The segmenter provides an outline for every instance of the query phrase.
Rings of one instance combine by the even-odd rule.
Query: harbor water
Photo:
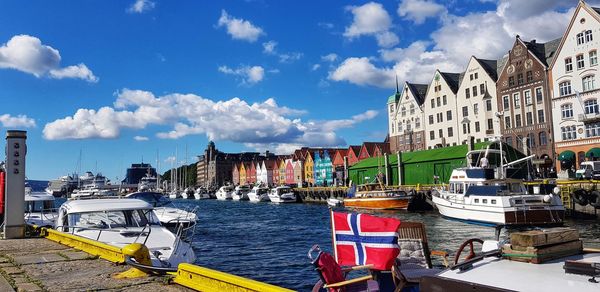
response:
[[[318,278],[307,256],[308,250],[316,243],[325,250],[331,252],[331,234],[329,222],[329,210],[326,205],[308,204],[294,204],[278,205],[270,203],[257,203],[233,201],[204,200],[200,201],[188,200],[175,200],[176,205],[190,207],[199,206],[199,220],[196,231],[194,247],[197,257],[196,264],[203,266],[300,291],[309,291]],[[414,213],[397,211],[367,212],[379,216],[394,217],[404,221],[414,221],[423,222],[426,226],[430,249],[445,250],[452,257],[460,244],[470,238],[493,239],[495,232],[493,228],[475,225],[444,219],[435,212]],[[567,221],[567,225],[575,227],[580,231],[586,247],[600,247],[600,224],[597,220],[583,221]],[[502,236],[506,237],[508,233],[504,230]]]

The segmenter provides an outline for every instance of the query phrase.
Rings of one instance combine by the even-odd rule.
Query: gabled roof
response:
[[[350,146],[349,146],[347,154],[350,152],[351,152],[357,157],[359,156],[361,148],[363,147],[361,146],[356,145],[352,145]]]
[[[494,81],[497,81],[498,77],[497,65],[498,61],[496,60],[480,59],[476,57],[474,57],[481,65],[482,67],[487,73]]]
[[[335,154],[334,156],[339,154],[342,157],[346,156],[348,151],[348,149],[337,149]]]
[[[389,153],[389,144],[385,143],[377,142],[365,142],[364,141],[363,146],[366,150],[369,156],[373,156],[376,148],[378,147],[383,151],[381,152],[386,153],[386,149]]]
[[[427,90],[429,86],[428,84],[420,84],[405,82],[406,86],[412,94],[414,96],[415,100],[420,107],[424,102],[427,92]]]
[[[545,66],[549,66],[553,58],[562,38],[557,38],[557,39],[550,41],[546,43],[538,43],[534,40],[527,42],[528,41],[523,41],[529,51],[531,51]]]
[[[452,91],[453,93],[457,93],[460,83],[461,80],[464,75],[464,71],[463,73],[456,73],[440,72],[440,74],[444,79]]]

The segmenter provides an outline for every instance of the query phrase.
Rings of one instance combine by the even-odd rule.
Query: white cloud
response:
[[[41,40],[35,37],[27,35],[15,35],[8,42],[0,46],[0,68],[8,68],[17,70],[31,74],[39,78],[47,76],[53,78],[59,79],[66,78],[77,78],[86,80],[89,82],[97,82],[98,79],[86,65],[82,63],[75,66],[70,66],[63,68],[60,67],[61,57],[59,51],[49,46],[42,44]]]
[[[393,32],[389,31],[392,24],[391,17],[380,3],[370,2],[361,6],[350,6],[346,8],[353,14],[353,21],[351,25],[345,29],[344,36],[351,39],[365,35],[370,36],[375,36],[378,42],[378,45],[382,47],[390,47],[396,45],[399,41],[398,37]]]
[[[337,60],[338,59],[338,55],[334,53],[330,53],[330,54],[323,56],[321,56],[321,60],[329,62],[333,62]]]
[[[10,114],[2,114],[4,115],[0,115],[0,123],[3,127],[8,128],[31,128],[36,126],[35,120],[26,116],[26,115],[11,116]]]
[[[167,157],[164,161],[165,163],[170,164],[174,164],[176,161],[176,157],[174,156],[171,156]]]
[[[225,26],[228,34],[230,34],[233,39],[244,40],[250,42],[255,42],[261,35],[265,34],[261,28],[253,25],[253,24],[246,20],[236,18],[232,17],[223,9],[217,25],[219,27]]]
[[[155,3],[153,1],[147,0],[136,0],[127,10],[127,12],[132,13],[143,13],[152,9],[155,7]]]
[[[313,64],[313,66],[311,68],[312,71],[315,71],[319,69],[321,65],[319,64]]]
[[[133,139],[137,141],[148,141],[149,139],[148,137],[142,136],[134,136]]]
[[[271,41],[266,42],[262,44],[263,46],[263,52],[267,54],[274,54],[275,52],[275,47],[276,47],[278,43],[274,41],[271,40]]]
[[[124,129],[144,129],[152,125],[172,126],[171,130],[157,133],[157,137],[165,139],[175,139],[189,135],[202,134],[211,140],[226,140],[234,142],[256,145],[286,144],[316,146],[331,146],[344,145],[345,141],[335,133],[339,129],[353,127],[357,124],[375,117],[378,112],[370,110],[347,119],[331,120],[310,120],[306,122],[294,117],[307,112],[278,105],[273,98],[250,104],[238,98],[221,101],[215,101],[192,94],[169,94],[158,97],[147,91],[125,89],[115,94],[117,99],[113,102],[114,107],[103,107],[97,110],[91,109],[80,109],[73,115],[46,124],[43,131],[44,138],[50,140],[103,138],[108,139],[119,137]]]
[[[563,0],[547,0],[517,1],[502,0],[498,2],[496,10],[485,11],[458,16],[443,12],[444,16],[440,20],[440,27],[431,33],[428,39],[418,40],[406,47],[386,48],[378,50],[379,57],[352,57],[345,60],[337,67],[330,70],[328,79],[336,81],[344,81],[363,86],[365,85],[386,88],[394,88],[396,74],[401,82],[407,81],[421,83],[431,82],[432,75],[436,69],[448,72],[460,72],[464,70],[471,55],[485,59],[500,59],[511,47],[518,33],[524,40],[536,39],[539,43],[561,37],[573,12],[574,3]],[[414,20],[420,22],[420,18]],[[570,7],[569,11],[564,9]]]
[[[402,0],[399,4],[397,11],[398,15],[405,19],[413,21],[416,24],[421,24],[428,18],[439,16],[444,14],[448,11],[443,5],[439,4],[434,1],[422,0]]]
[[[290,63],[299,60],[301,57],[302,59],[303,54],[298,52],[293,52],[289,53],[283,53],[278,55],[279,57],[279,62],[284,63]]]
[[[234,69],[230,68],[226,66],[221,66],[217,69],[221,72],[225,74],[238,76],[242,77],[242,84],[246,84],[251,85],[255,84],[263,80],[264,76],[264,68],[260,66],[254,66],[250,67],[248,66],[244,66]]]

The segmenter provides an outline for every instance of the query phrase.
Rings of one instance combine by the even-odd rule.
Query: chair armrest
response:
[[[373,267],[372,263],[367,265],[362,265],[349,267],[343,268],[342,269],[343,272],[349,272],[354,270],[358,270],[369,269]]]
[[[449,255],[446,251],[436,250],[432,250],[430,254],[433,256],[441,256],[445,267],[448,267],[449,265],[449,264],[447,259]]]
[[[337,288],[345,286],[351,284],[365,281],[373,279],[371,275],[367,275],[369,276],[365,276],[353,279],[340,282],[336,283],[328,284],[323,285],[324,288]]]

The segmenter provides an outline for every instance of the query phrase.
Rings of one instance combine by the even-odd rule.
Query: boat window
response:
[[[454,193],[454,188],[455,190],[454,185],[454,183],[450,183],[449,186],[449,191],[450,193]]]
[[[474,203],[479,203],[479,199],[474,199]]]
[[[492,199],[491,202],[491,204],[495,204],[498,202],[494,199]]]
[[[485,204],[487,204],[488,199],[487,201],[487,199],[482,199],[482,203]]]
[[[68,220],[69,226],[73,226],[97,229],[131,227],[142,227],[148,224],[153,225],[159,225],[158,220],[151,210],[126,210],[124,211],[107,211],[97,212],[73,213],[68,215]]]
[[[457,183],[456,186],[456,193],[463,193],[463,184],[461,183]]]
[[[519,183],[513,183],[511,184],[510,185],[510,192],[515,193],[517,193],[522,191],[521,186],[521,184]]]
[[[25,209],[24,207],[25,212],[30,212],[28,213],[34,212],[38,212],[49,211],[53,209],[54,209],[54,202],[50,200],[46,200],[48,201],[25,201]]]
[[[513,201],[515,202],[513,203],[517,204],[521,204],[524,202],[520,199],[517,199]]]
[[[496,196],[506,188],[504,186],[486,185],[474,185],[470,187],[469,188],[465,195],[474,195],[485,196],[485,195],[492,196]]]

